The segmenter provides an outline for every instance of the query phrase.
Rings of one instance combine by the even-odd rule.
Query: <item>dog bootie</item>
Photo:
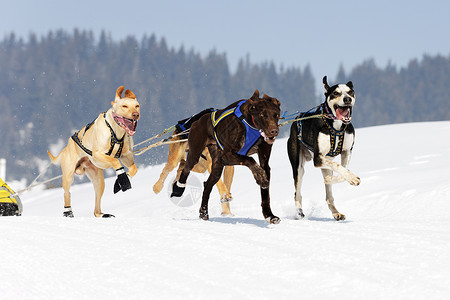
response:
[[[63,212],[63,216],[66,217],[74,218],[72,217],[74,217],[71,206],[67,206],[69,207],[65,207],[65,211]]]
[[[179,183],[178,181],[175,181],[173,185],[172,192],[171,196],[169,197],[181,197],[183,195],[186,185],[186,184]]]
[[[121,190],[124,191],[131,189],[131,183],[129,179],[127,174],[125,172],[123,167],[121,168],[116,170],[117,178],[114,185],[114,194]]]

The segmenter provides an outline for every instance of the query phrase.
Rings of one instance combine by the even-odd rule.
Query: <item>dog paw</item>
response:
[[[233,199],[231,195],[231,193],[226,193],[221,197],[220,202],[223,203],[231,202]]]
[[[356,176],[355,176],[350,180],[348,181],[350,184],[354,186],[358,186],[361,182],[360,178]]]
[[[305,216],[302,209],[301,208],[297,208],[297,212],[295,218],[299,220],[304,218]]]
[[[100,217],[105,218],[115,218],[115,216],[111,214],[102,214],[102,216]]]
[[[255,180],[258,185],[263,189],[265,189],[269,188],[269,180],[268,180],[265,172],[262,168],[258,166],[257,168],[253,169],[251,169]]]
[[[334,219],[338,221],[342,221],[346,219],[346,216],[342,214],[338,213],[334,213],[336,214],[333,214]]]
[[[263,189],[268,189],[269,187],[269,182],[266,177],[267,176],[262,176],[262,178],[256,180],[257,184]]]
[[[64,213],[63,211],[63,216],[66,217],[68,217],[73,218],[74,216],[72,211],[65,211]]]
[[[153,190],[156,195],[157,194],[162,190],[163,185],[158,183],[156,183],[155,185],[154,183]]]
[[[209,219],[208,209],[205,207],[201,207],[199,211],[199,218],[203,220],[208,221]]]
[[[64,213],[63,211],[63,216],[66,217],[74,218],[72,217],[74,217],[71,206],[66,206],[64,207],[65,209]]]
[[[227,212],[223,212],[222,211],[221,216],[226,217],[234,217],[235,215],[230,212],[229,213]]]
[[[172,192],[170,197],[181,197],[183,195],[185,188],[186,185],[184,184],[179,184],[178,181],[175,181],[173,184],[172,188]]]
[[[350,184],[354,186],[358,186],[361,182],[360,178],[352,173],[350,172],[349,171],[347,175],[346,173],[345,180]]]
[[[267,217],[266,220],[268,223],[273,224],[279,224],[281,220],[279,217],[275,216],[270,216],[272,217]]]

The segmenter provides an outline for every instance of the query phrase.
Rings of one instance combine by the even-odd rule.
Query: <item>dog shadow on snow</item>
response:
[[[300,219],[293,215],[289,215],[291,216],[287,216],[284,218],[288,220],[299,221],[311,221],[315,222],[334,223],[339,223],[341,224],[350,223],[353,221],[347,220],[336,221],[333,217],[322,217],[306,215],[304,218]]]
[[[244,224],[253,225],[262,228],[269,228],[271,224],[269,224],[266,220],[249,218],[237,217],[213,217],[208,220],[211,222],[213,222],[225,224]]]

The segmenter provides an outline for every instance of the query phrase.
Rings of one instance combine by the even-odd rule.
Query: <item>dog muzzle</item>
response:
[[[116,123],[121,127],[125,129],[128,135],[133,136],[135,133],[137,125],[137,120],[128,119],[113,112],[112,111],[112,115]]]
[[[265,142],[269,144],[273,144],[275,140],[276,137],[274,136],[267,136],[263,130],[259,130],[259,131],[261,135],[264,139]]]

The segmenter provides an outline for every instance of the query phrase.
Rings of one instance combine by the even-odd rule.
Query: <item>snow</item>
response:
[[[348,299],[450,299],[450,181],[446,175],[450,165],[450,121],[401,124],[358,129],[350,170],[361,177],[362,183],[358,188],[343,182],[334,186],[335,203],[338,210],[347,216],[347,221],[335,222],[326,205],[321,173],[309,163],[306,169],[303,192],[305,219],[294,219],[293,181],[286,151],[286,138],[275,141],[271,159],[272,174],[271,189],[272,211],[283,220],[277,226],[266,223],[261,212],[259,190],[249,170],[244,167],[237,167],[232,188],[234,200],[230,203],[234,217],[222,217],[217,190],[213,190],[210,202],[210,222],[198,220],[199,201],[192,207],[178,207],[170,201],[166,189],[175,174],[169,175],[165,189],[157,196],[151,188],[159,177],[162,165],[141,168],[132,182],[133,188],[125,193],[112,194],[114,178],[108,178],[102,204],[103,212],[115,214],[115,219],[97,219],[93,217],[93,187],[89,184],[74,185],[71,189],[75,219],[63,218],[63,193],[61,188],[49,190],[36,189],[23,194],[24,213],[22,217],[0,217],[2,231],[0,265],[0,299],[305,299],[343,298]],[[203,182],[206,175],[191,173]]]

